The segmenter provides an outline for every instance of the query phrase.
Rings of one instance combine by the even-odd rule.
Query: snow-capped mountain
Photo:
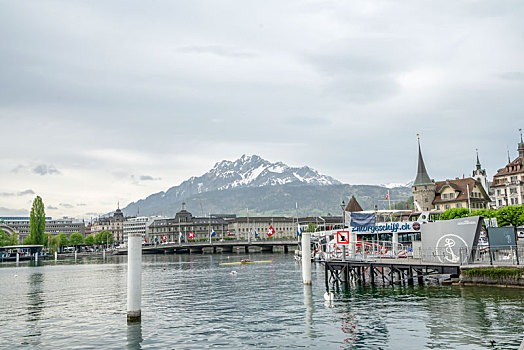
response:
[[[406,187],[411,188],[413,183],[413,181],[410,181],[406,183],[392,183],[382,184],[378,186],[384,187],[389,189],[402,187]]]
[[[325,185],[340,184],[340,182],[326,175],[321,175],[316,171],[306,166],[299,168],[293,168],[281,162],[273,163],[263,159],[257,155],[248,156],[244,155],[238,159],[233,161],[224,160],[218,163],[207,173],[197,178],[193,177],[184,183],[195,185],[196,183],[199,192],[214,190],[221,190],[239,187],[256,187],[289,184],[291,183],[317,185]]]
[[[232,161],[224,160],[215,164],[213,168],[199,177],[192,177],[177,186],[172,187],[165,192],[160,192],[149,196],[145,199],[130,204],[122,210],[127,213],[137,212],[139,206],[141,212],[155,201],[155,206],[162,204],[173,203],[202,193],[250,187],[258,187],[288,185],[306,185],[317,186],[338,185],[342,183],[329,176],[320,174],[315,170],[307,166],[299,167],[291,167],[281,162],[272,163],[256,155],[242,155],[239,159]]]

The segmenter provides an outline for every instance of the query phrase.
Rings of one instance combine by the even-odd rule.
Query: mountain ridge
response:
[[[283,215],[293,211],[298,201],[305,214],[333,212],[337,214],[340,209],[340,203],[343,199],[347,201],[351,195],[356,195],[363,207],[372,206],[384,197],[388,188],[377,185],[352,185],[344,184],[329,176],[320,174],[309,166],[291,167],[281,162],[272,163],[256,155],[243,155],[234,161],[226,160],[219,161],[208,171],[200,176],[193,176],[176,186],[172,186],[168,190],[155,193],[137,201],[129,203],[123,210],[126,215],[165,215],[170,216],[179,211],[182,202],[187,202],[188,209],[201,214],[221,212],[239,214],[248,207],[251,215],[264,214]],[[403,200],[409,197],[411,190],[400,186],[390,187],[391,196]]]

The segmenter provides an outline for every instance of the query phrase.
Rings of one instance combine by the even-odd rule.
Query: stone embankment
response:
[[[524,266],[520,265],[515,266],[479,265],[473,266],[465,266],[461,267],[461,272],[458,284],[465,285],[488,285],[500,287],[509,287],[524,288]]]

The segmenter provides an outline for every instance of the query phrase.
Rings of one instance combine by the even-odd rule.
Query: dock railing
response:
[[[358,261],[377,261],[381,259],[399,259],[416,260],[422,263],[456,264],[457,265],[522,265],[524,260],[524,246],[478,246],[471,248],[450,249],[445,247],[431,248],[416,248],[414,253],[412,246],[405,246],[399,243],[394,243],[386,241],[378,241],[371,244],[355,244],[354,250],[347,246],[343,246],[339,247],[327,255],[327,260]]]
[[[457,250],[442,247],[436,248],[420,248],[417,255],[421,257],[422,262],[426,262],[447,263],[465,265],[473,264],[486,265],[520,265],[524,256],[524,246],[477,246],[472,248],[463,247]]]

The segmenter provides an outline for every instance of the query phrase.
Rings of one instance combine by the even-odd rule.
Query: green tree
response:
[[[307,227],[306,232],[315,232],[317,226],[316,223],[308,223],[308,229]]]
[[[50,235],[50,233],[44,233],[43,244],[45,247],[49,247]]]
[[[60,242],[60,246],[67,246],[69,245],[69,241],[66,234],[64,233],[59,233],[58,238],[59,236]]]
[[[30,239],[33,244],[44,244],[45,218],[45,211],[43,202],[40,196],[38,196],[34,199],[30,215],[30,222],[29,235]]]
[[[480,209],[475,211],[467,215],[470,216],[482,216],[485,218],[492,218],[496,217],[496,210],[492,209]]]
[[[52,252],[58,251],[59,247],[60,247],[60,243],[61,241],[59,236],[52,236],[50,240],[50,250],[54,251]]]
[[[524,224],[524,204],[519,206],[511,206],[505,207],[498,209],[496,215],[498,226],[502,227],[503,226],[520,226]]]
[[[85,238],[85,244],[89,246],[91,246],[95,244],[95,240],[93,236],[91,235],[87,235]]]
[[[82,235],[78,232],[74,232],[76,233],[72,233],[69,238],[69,241],[71,245],[80,245],[84,243],[84,239]]]
[[[466,208],[454,208],[446,210],[444,213],[441,214],[441,220],[448,220],[458,218],[462,218],[468,216],[469,212],[470,211]]]
[[[23,245],[33,245],[34,243],[34,241],[32,237],[30,236],[26,236],[23,241]]]
[[[100,232],[95,236],[95,244],[100,245],[105,245],[113,243],[113,237],[111,233],[105,230]]]
[[[394,203],[393,209],[399,210],[414,209],[414,197],[412,196],[405,201],[400,201],[395,204]]]
[[[1,229],[0,230],[0,246],[6,246],[17,245],[18,243],[18,235],[15,233],[14,233],[10,235]]]

